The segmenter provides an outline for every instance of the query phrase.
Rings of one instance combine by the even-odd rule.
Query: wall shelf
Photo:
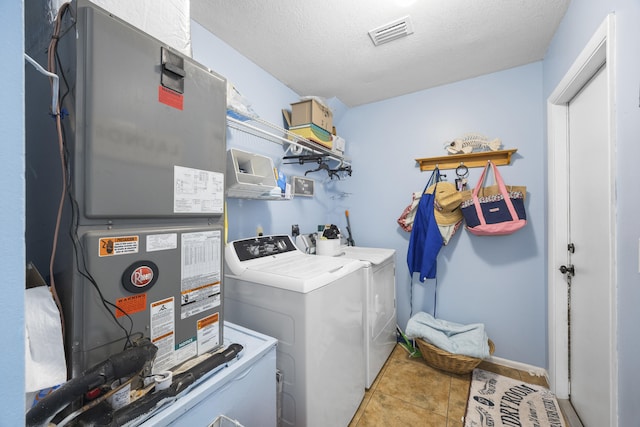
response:
[[[458,154],[441,156],[437,157],[421,158],[414,159],[419,163],[420,171],[434,170],[436,165],[441,169],[454,169],[462,164],[468,168],[477,167],[484,167],[489,159],[497,166],[510,164],[512,155],[518,149],[507,149],[509,150],[488,151],[476,152],[468,154]]]
[[[229,127],[284,146],[291,154],[313,154],[325,156],[329,160],[333,160],[342,166],[351,164],[349,158],[313,142],[307,139],[264,120],[258,118],[254,118],[244,121],[227,115],[227,124]]]

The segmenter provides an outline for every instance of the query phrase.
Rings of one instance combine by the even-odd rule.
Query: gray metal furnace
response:
[[[223,344],[224,187],[226,160],[226,79],[89,2],[80,0],[72,4],[74,20],[69,13],[64,17],[57,51],[65,147],[67,190],[53,274],[64,312],[67,356],[72,377],[121,350],[129,343],[142,337],[150,338],[159,348],[153,371],[163,370]],[[48,115],[52,97],[48,80],[26,65],[27,193],[27,256],[43,272],[48,271],[62,176],[55,121]],[[26,33],[40,35],[48,42],[50,26],[42,2],[25,2]],[[33,39],[26,52],[41,64],[45,64],[43,44]]]

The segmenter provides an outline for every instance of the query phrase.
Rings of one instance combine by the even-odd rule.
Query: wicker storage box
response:
[[[483,359],[450,353],[439,348],[419,338],[415,338],[423,358],[431,366],[444,371],[457,374],[465,374],[470,372],[479,365]],[[489,339],[488,341],[490,354],[494,354],[495,348],[494,343]]]

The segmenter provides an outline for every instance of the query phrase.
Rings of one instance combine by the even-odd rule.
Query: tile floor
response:
[[[471,380],[471,374],[450,374],[431,367],[421,358],[410,358],[406,350],[397,344],[372,386],[367,392],[349,427],[386,426],[462,427]],[[527,382],[547,386],[546,378],[534,376],[522,371],[486,362],[482,362],[478,367]]]

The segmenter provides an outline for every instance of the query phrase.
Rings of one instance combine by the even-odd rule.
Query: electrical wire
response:
[[[53,109],[50,113],[55,117],[59,153],[61,165],[61,173],[62,187],[56,220],[50,259],[49,271],[50,289],[54,300],[58,308],[60,316],[63,340],[65,336],[65,321],[61,302],[56,287],[54,275],[54,266],[57,248],[60,226],[66,194],[67,180],[67,172],[65,166],[64,144],[60,112],[60,104],[58,99],[59,93],[59,88],[55,86],[59,83],[59,79],[50,77],[50,81],[52,86],[52,96],[55,96],[57,102],[51,104]],[[55,75],[56,68],[54,58],[60,34],[60,27],[62,18],[69,8],[71,3],[64,3],[59,9],[55,19],[54,28],[48,50],[48,59],[47,66],[48,72]]]
[[[75,26],[75,18],[72,16],[73,24],[62,32],[60,28],[63,16],[68,12],[73,15],[73,10],[68,2],[60,6],[55,20],[53,33],[48,51],[48,64],[49,74],[54,75],[56,85],[52,89],[53,94],[56,98],[56,102],[52,104],[52,114],[55,118],[62,174],[62,190],[57,215],[50,261],[50,286],[60,314],[64,339],[64,318],[61,304],[55,288],[55,282],[53,271],[64,204],[67,194],[71,205],[71,224],[69,232],[73,247],[76,260],[76,268],[78,273],[92,284],[98,295],[103,306],[119,328],[123,330],[125,337],[124,349],[133,346],[131,339],[134,322],[128,313],[123,309],[105,298],[96,280],[90,273],[86,263],[85,250],[78,235],[79,217],[79,207],[77,201],[73,196],[71,174],[70,157],[62,124],[62,106],[66,97],[71,91],[63,69],[57,49],[58,41]],[[130,321],[128,330],[118,319],[116,311],[121,312]],[[65,91],[64,95],[60,96],[59,91],[59,80],[61,76],[64,83]],[[56,65],[60,68],[60,77],[55,74]]]
[[[78,203],[74,196],[73,186],[70,173],[67,173],[66,191],[71,205],[71,222],[69,231],[69,235],[73,246],[76,262],[76,271],[82,276],[90,282],[98,294],[100,300],[104,307],[116,323],[125,333],[125,344],[123,350],[132,346],[131,335],[132,337],[133,321],[129,314],[123,309],[105,299],[97,282],[90,273],[86,263],[85,250],[78,235],[80,212]],[[68,82],[59,58],[57,50],[54,55],[60,68],[60,77],[65,84],[66,92],[61,96],[60,105],[64,105],[64,100],[70,92]],[[66,171],[71,171],[70,162],[71,158],[66,141],[66,137],[64,127],[62,127],[65,167]],[[123,315],[127,317],[130,323],[129,329],[126,329],[117,318],[113,311],[114,310],[120,311]]]
[[[76,264],[78,273],[91,283],[98,295],[103,306],[117,325],[125,334],[125,342],[124,349],[132,346],[131,338],[133,327],[133,320],[125,310],[112,303],[105,298],[97,282],[90,272],[86,264],[85,251],[84,247],[78,235],[78,229],[79,207],[76,199],[73,197],[72,192],[68,192],[72,207],[72,224],[69,232],[72,242],[76,259]],[[129,329],[125,328],[120,322],[115,314],[114,310],[120,311],[123,315],[127,317],[130,323]]]

